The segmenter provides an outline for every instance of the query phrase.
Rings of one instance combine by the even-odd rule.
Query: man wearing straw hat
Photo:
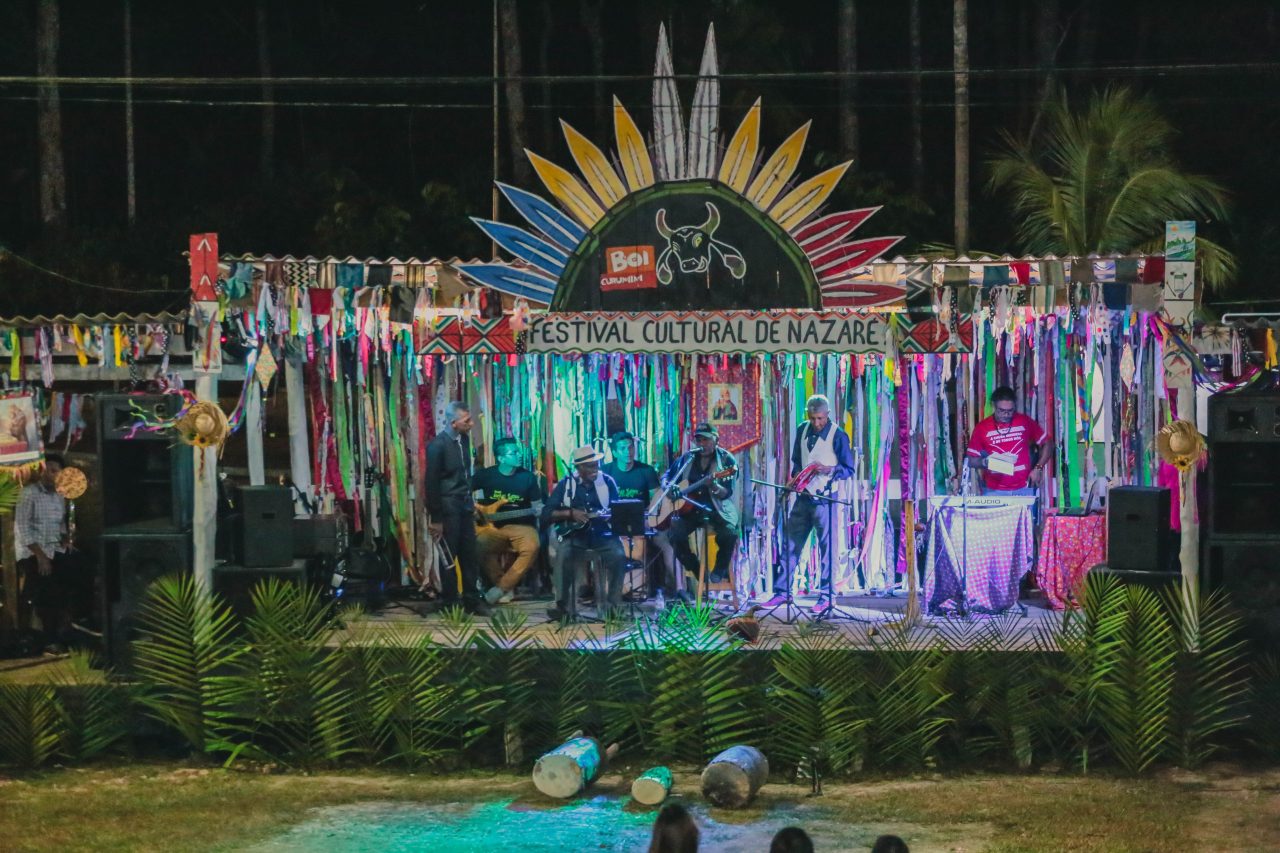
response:
[[[613,531],[609,515],[611,505],[618,500],[617,486],[613,479],[600,471],[600,461],[605,455],[590,445],[575,449],[571,459],[575,472],[559,481],[543,508],[542,519],[544,526],[556,525],[562,553],[557,561],[555,583],[556,605],[547,612],[552,619],[576,616],[576,581],[579,567],[593,559],[598,560],[597,600],[600,613],[620,608],[625,558],[620,541]]]
[[[452,401],[446,408],[443,420],[449,425],[436,435],[427,446],[425,492],[431,536],[447,546],[450,558],[456,558],[461,576],[462,589],[458,590],[458,580],[452,564],[442,566],[440,573],[444,606],[461,604],[470,612],[484,616],[490,615],[490,608],[480,597],[478,587],[478,559],[472,479],[473,458],[470,440],[470,432],[473,424],[469,407],[460,401]]]

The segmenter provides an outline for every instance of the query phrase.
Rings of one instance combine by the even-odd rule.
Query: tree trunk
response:
[[[1055,68],[1064,32],[1060,29],[1058,0],[1042,0],[1037,8],[1036,47],[1037,54],[1036,61],[1041,77],[1041,86],[1033,119],[1028,132],[1028,140],[1034,139],[1048,103],[1053,95],[1053,89],[1056,81]]]
[[[703,795],[714,804],[721,807],[735,808],[745,806],[768,779],[769,767],[766,757],[756,748],[744,745],[737,745],[724,751],[714,758],[703,771],[701,779]]]
[[[911,79],[910,109],[912,156],[912,186],[917,197],[923,197],[925,186],[923,139],[922,58],[920,0],[910,0],[909,43],[909,58],[913,75]]]
[[[969,70],[967,13],[967,0],[953,0],[953,30],[955,109],[955,211],[954,220],[956,253],[961,256],[966,252],[969,235]]]
[[[605,38],[602,16],[603,4],[602,0],[580,0],[580,10],[583,25],[587,32],[591,50],[592,71],[595,78],[593,84],[593,93],[595,109],[595,133],[598,138],[603,138],[612,127],[610,107],[606,102],[605,86],[602,78],[604,74]]]
[[[274,176],[275,109],[274,104],[274,85],[266,81],[272,76],[268,21],[267,0],[258,0],[256,8],[256,28],[259,76],[264,80],[261,91],[262,102],[263,100],[260,148],[260,173],[265,180],[271,180]]]
[[[62,230],[66,225],[66,178],[62,134],[59,89],[57,83],[46,83],[39,86],[37,123],[39,160],[39,199],[41,220],[47,230]],[[60,39],[59,8],[57,0],[38,0],[37,10],[36,47],[37,76],[43,78],[56,77],[58,73],[58,51]]]
[[[504,85],[508,117],[508,138],[512,159],[513,171],[517,185],[529,185],[531,178],[530,166],[524,153],[526,147],[526,108],[524,100],[522,82],[518,79],[523,74],[516,0],[499,0],[499,20],[503,61],[503,72],[506,79]]]
[[[555,30],[553,7],[550,0],[544,0],[541,4],[541,28],[538,45],[538,73],[544,78],[540,85],[542,103],[539,117],[542,151],[549,154],[554,146],[556,112],[551,107],[553,100],[553,86],[547,78],[550,74],[549,65],[549,54],[550,46]]]
[[[133,88],[131,82],[125,82],[126,179],[127,223],[131,227],[135,224],[137,212],[135,142],[134,129]],[[127,80],[132,79],[132,29],[131,0],[125,0],[123,12],[124,64],[124,74]]]
[[[857,9],[856,0],[840,0],[838,11],[838,62],[840,74],[839,128],[842,156],[855,161],[855,169],[860,168],[859,155],[859,139],[857,109],[858,80],[854,75],[857,70]]]

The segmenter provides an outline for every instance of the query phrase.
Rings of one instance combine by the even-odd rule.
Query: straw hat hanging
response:
[[[1193,423],[1185,420],[1175,420],[1162,428],[1156,438],[1156,448],[1162,458],[1182,471],[1188,471],[1198,463],[1205,451],[1205,442]]]
[[[221,449],[230,431],[227,415],[214,403],[207,401],[197,401],[189,406],[183,414],[173,423],[173,428],[183,442],[196,447],[206,448],[213,447]]]

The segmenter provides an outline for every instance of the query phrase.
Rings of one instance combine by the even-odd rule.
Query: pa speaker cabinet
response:
[[[1149,487],[1122,486],[1111,489],[1108,496],[1108,541],[1107,564],[1112,572],[1129,571],[1162,573],[1172,571],[1174,554],[1170,534],[1171,495],[1169,489]]]
[[[1231,539],[1209,539],[1202,572],[1206,587],[1210,590],[1225,590],[1245,618],[1247,634],[1271,650],[1280,645],[1280,561],[1276,558],[1280,550],[1280,538],[1245,540]]]
[[[142,413],[150,420],[172,418],[181,406],[181,397],[169,394],[100,394],[95,396],[99,468],[98,481],[101,485],[104,532],[135,533],[169,533],[190,529],[192,515],[193,455],[191,448],[176,440],[170,431],[150,432],[132,429]]]
[[[213,589],[231,608],[234,613],[243,618],[253,614],[253,591],[261,584],[272,578],[304,588],[308,582],[306,561],[299,560],[280,567],[252,567],[235,564],[220,564],[213,567]]]
[[[182,533],[139,535],[105,532],[100,539],[101,556],[100,567],[103,595],[104,644],[112,665],[119,670],[127,670],[131,665],[130,645],[138,636],[140,610],[150,585],[165,575],[189,573],[191,569],[192,545],[190,535]]]
[[[1263,444],[1272,443],[1280,444],[1280,392],[1270,391],[1261,393],[1222,393],[1211,396],[1209,400],[1209,440],[1213,445],[1222,442]]]
[[[282,486],[245,486],[238,490],[237,500],[238,530],[234,539],[236,563],[253,568],[288,566],[292,564],[294,547],[294,508],[290,490]]]

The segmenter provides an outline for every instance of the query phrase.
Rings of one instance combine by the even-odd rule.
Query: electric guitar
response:
[[[728,478],[737,474],[737,467],[716,471],[692,483],[685,479],[673,487],[679,491],[675,496],[671,494],[672,488],[660,491],[646,513],[653,528],[661,530],[669,526],[674,516],[690,513],[697,507],[688,500],[688,495],[716,481]]]
[[[476,522],[478,527],[486,527],[493,526],[494,522],[499,522],[513,520],[521,518],[535,518],[539,513],[532,507],[502,511],[500,509],[508,503],[508,499],[500,499],[488,505],[476,505]]]

